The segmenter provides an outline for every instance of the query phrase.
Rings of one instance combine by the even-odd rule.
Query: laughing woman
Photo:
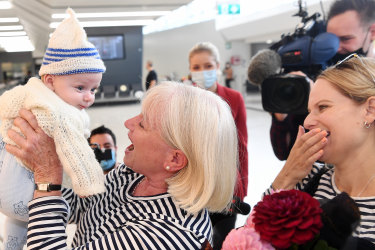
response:
[[[229,106],[215,94],[201,89],[176,83],[163,83],[149,90],[142,104],[142,113],[124,122],[132,144],[125,149],[124,163],[106,176],[106,193],[82,199],[67,189],[52,191],[34,191],[34,198],[29,204],[28,249],[66,249],[65,227],[67,222],[78,224],[72,247],[82,249],[199,249],[208,242],[212,243],[212,231],[208,211],[213,212],[225,211],[230,204],[236,180],[237,158],[237,141],[236,128]],[[20,117],[15,120],[15,125],[20,128],[26,138],[11,130],[8,135],[17,143],[18,147],[7,145],[6,149],[23,160],[34,172],[35,182],[61,185],[62,173],[61,165],[55,152],[53,140],[45,135],[39,127],[34,116],[26,110],[21,110]]]
[[[317,79],[311,90],[308,105],[309,114],[304,122],[304,127],[309,130],[306,134],[301,126],[296,141],[285,165],[272,184],[273,189],[290,189],[294,188],[307,191],[318,199],[332,199],[343,192],[347,193],[354,201],[358,207],[361,217],[359,225],[354,231],[351,245],[355,240],[358,247],[348,247],[344,249],[368,249],[358,244],[364,244],[371,249],[375,249],[375,156],[374,152],[375,140],[375,59],[361,58],[354,54],[347,59],[325,70]],[[334,167],[321,166],[313,163],[318,160],[327,163]],[[271,193],[271,187],[265,194]]]

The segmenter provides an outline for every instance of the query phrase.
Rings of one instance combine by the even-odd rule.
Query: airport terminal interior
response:
[[[251,84],[247,79],[247,70],[250,59],[258,50],[268,47],[279,40],[283,34],[293,33],[301,18],[293,15],[299,12],[299,0],[266,0],[260,1],[238,0],[105,0],[0,0],[0,94],[20,84],[24,84],[30,76],[37,76],[50,35],[65,16],[65,9],[71,6],[84,26],[89,40],[97,46],[107,68],[93,106],[87,109],[90,119],[90,128],[104,125],[113,130],[118,140],[118,161],[122,161],[125,148],[130,144],[124,122],[140,112],[142,96],[145,90],[145,80],[148,72],[145,67],[148,60],[153,61],[153,67],[158,75],[158,81],[169,80],[183,82],[187,80],[189,75],[188,54],[191,47],[198,42],[209,41],[218,47],[220,55],[220,68],[224,69],[225,63],[231,63],[234,77],[230,87],[241,92],[245,101],[247,117],[249,176],[248,194],[245,200],[252,207],[261,199],[263,191],[268,188],[284,163],[276,158],[271,147],[270,137],[271,115],[263,110],[261,95],[258,87]],[[326,12],[331,1],[306,0],[301,3],[309,14]],[[247,216],[237,216],[236,227],[244,225]],[[0,241],[1,241],[3,217],[0,213]],[[224,76],[220,75],[220,83],[224,85]],[[74,229],[68,226],[70,236]]]

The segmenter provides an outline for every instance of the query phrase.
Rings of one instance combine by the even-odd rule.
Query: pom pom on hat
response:
[[[81,73],[104,73],[106,69],[104,64],[100,57],[99,53],[95,46],[87,40],[87,36],[85,31],[81,26],[75,15],[74,11],[69,7],[66,12],[70,15],[61,22],[53,33],[49,41],[48,47],[44,56],[42,65],[39,72],[40,76],[47,74],[58,75],[65,75]]]

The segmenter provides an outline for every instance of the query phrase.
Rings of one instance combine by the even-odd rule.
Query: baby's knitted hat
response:
[[[104,73],[106,69],[95,46],[87,40],[87,36],[85,31],[81,26],[78,21],[73,10],[69,7],[66,12],[70,15],[61,22],[53,33],[49,41],[48,47],[44,56],[42,65],[39,71],[40,76],[47,74],[58,75],[65,75],[81,73]]]

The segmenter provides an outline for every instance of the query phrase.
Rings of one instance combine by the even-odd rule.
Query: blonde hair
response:
[[[319,75],[317,79],[325,79],[331,83],[342,93],[355,101],[360,104],[365,102],[368,98],[375,95],[375,59],[371,58],[360,57],[355,57],[331,67],[330,67],[324,71]]]
[[[213,44],[209,42],[202,42],[195,44],[193,48],[190,50],[189,55],[189,63],[191,58],[191,57],[196,54],[198,54],[202,52],[207,52],[213,57],[217,64],[220,62],[220,57],[219,52],[216,46]]]
[[[213,212],[226,211],[230,206],[236,181],[238,156],[237,145],[237,133],[235,124],[228,104],[215,94],[209,91],[175,82],[164,82],[148,90],[142,105],[142,112],[144,119],[160,131],[161,136],[169,146],[183,151],[188,160],[188,164],[174,176],[167,180],[169,193],[176,199],[178,204],[189,212],[194,214],[205,208]]]

